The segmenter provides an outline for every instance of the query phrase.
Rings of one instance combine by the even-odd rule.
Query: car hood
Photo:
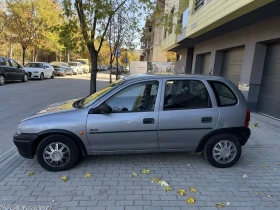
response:
[[[27,71],[32,72],[37,71],[41,71],[44,69],[40,68],[36,68],[28,67],[24,67],[24,70]]]
[[[35,118],[44,116],[52,114],[54,114],[71,111],[78,110],[72,106],[74,102],[78,100],[79,99],[73,99],[71,100],[65,101],[53,104],[52,104],[48,106],[44,109],[37,112],[33,114],[29,117],[23,120],[22,121],[22,122],[28,120]]]

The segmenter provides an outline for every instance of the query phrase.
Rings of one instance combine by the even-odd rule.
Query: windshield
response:
[[[67,63],[71,66],[77,66],[77,63]]]
[[[29,63],[25,65],[25,67],[38,68],[43,68],[43,64],[41,63]]]
[[[80,62],[82,64],[86,65],[88,63],[86,61],[82,60],[78,60],[78,62]]]
[[[82,103],[81,107],[83,107],[89,105],[89,104],[94,102],[98,99],[106,95],[114,90],[125,83],[127,81],[123,80],[119,80],[107,86],[95,93],[85,98]]]

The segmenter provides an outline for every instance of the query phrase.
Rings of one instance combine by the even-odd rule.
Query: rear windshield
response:
[[[213,89],[215,94],[218,105],[219,106],[233,106],[237,104],[237,98],[233,91],[225,84],[221,82],[215,81],[208,81]]]

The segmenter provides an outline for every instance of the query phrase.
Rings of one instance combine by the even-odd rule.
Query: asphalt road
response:
[[[90,74],[78,75],[62,77],[57,77],[54,79],[46,79],[42,81],[38,80],[31,80],[26,83],[18,82],[12,82],[8,83],[3,86],[0,86],[0,156],[14,146],[13,141],[13,136],[21,120],[42,109],[48,105],[66,100],[84,97],[89,94],[89,84]],[[109,76],[108,72],[98,73],[97,89],[106,86],[109,82]]]

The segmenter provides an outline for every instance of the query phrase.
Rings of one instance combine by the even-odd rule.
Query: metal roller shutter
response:
[[[211,57],[211,53],[207,53],[207,54],[202,55],[202,61],[200,74],[209,75],[210,69],[210,63]]]
[[[239,84],[241,71],[242,67],[244,51],[244,47],[239,47],[241,48],[236,48],[229,50],[225,51],[223,57],[223,61],[221,75],[222,76],[230,80],[238,87]]]
[[[280,42],[276,42],[278,43],[269,44],[267,47],[266,56],[263,73],[258,104],[257,111],[276,118],[280,119]]]

